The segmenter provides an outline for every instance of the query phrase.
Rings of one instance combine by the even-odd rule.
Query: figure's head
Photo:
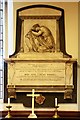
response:
[[[40,27],[40,25],[38,24],[36,24],[32,26],[32,30],[38,31]]]

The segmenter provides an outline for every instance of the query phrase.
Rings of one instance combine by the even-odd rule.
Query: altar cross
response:
[[[32,97],[32,114],[30,114],[29,118],[36,118],[37,117],[34,113],[34,97],[40,96],[40,94],[35,94],[34,95],[35,91],[36,90],[32,89],[32,94],[28,94],[26,95]]]

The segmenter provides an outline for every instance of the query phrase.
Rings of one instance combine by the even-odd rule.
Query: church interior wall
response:
[[[63,8],[65,12],[65,38],[66,48],[66,52],[72,55],[72,57],[78,59],[76,60],[80,60],[79,45],[78,36],[79,38],[78,33],[78,3],[76,2],[45,2],[41,3],[40,4],[47,4]],[[13,53],[15,50],[15,39],[16,33],[15,35],[16,31],[16,10],[20,8],[28,5],[37,4],[37,3],[27,2],[15,2],[11,5],[13,6],[12,9],[9,5],[12,3],[8,4],[9,9],[8,7],[9,12],[11,10],[8,23],[8,31],[9,29],[8,38],[8,47],[9,45],[8,53],[9,55]],[[79,85],[77,82],[78,86],[78,90],[77,88],[78,92],[77,93],[78,103],[72,104],[59,104],[60,107],[59,110],[67,110],[65,111],[69,110],[74,111],[80,109],[78,106],[80,106],[80,98],[79,94],[80,84],[79,80],[80,78],[80,67],[78,70],[78,74],[79,73],[77,78],[78,78]],[[15,110],[26,110],[26,108],[24,108],[22,104],[12,104],[12,109]],[[2,105],[2,109],[6,109],[6,105],[4,105],[6,104]],[[12,34],[9,33],[13,32],[12,33]],[[39,3],[39,2],[38,1],[38,5]],[[80,8],[80,5],[79,6]]]
[[[80,9],[80,3],[79,1],[78,8],[78,80],[77,78],[78,82],[78,85],[77,83],[78,87],[78,94],[77,92],[78,96],[78,108],[80,111],[80,98],[79,94],[80,88],[80,54],[79,50],[80,40],[80,22],[79,24],[80,18],[80,13],[79,15]]]

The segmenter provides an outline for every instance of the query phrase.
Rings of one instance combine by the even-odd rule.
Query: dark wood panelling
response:
[[[74,117],[72,118],[76,117],[79,117],[80,119],[80,111],[58,111],[58,115],[59,114],[61,118]],[[35,115],[36,113],[37,117],[41,118],[39,117],[44,117],[47,118],[45,117],[52,118],[54,114],[54,111],[35,111]],[[28,117],[28,115],[32,112],[30,111],[11,111],[11,115],[14,117]],[[5,117],[7,115],[7,111],[0,111],[0,117]]]

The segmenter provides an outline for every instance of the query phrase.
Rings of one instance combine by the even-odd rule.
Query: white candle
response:
[[[33,96],[35,91],[33,88],[32,91]]]
[[[8,98],[8,105],[10,105],[10,98]]]
[[[32,89],[32,114],[34,114],[34,89]]]
[[[57,98],[55,98],[55,106],[57,106]]]

